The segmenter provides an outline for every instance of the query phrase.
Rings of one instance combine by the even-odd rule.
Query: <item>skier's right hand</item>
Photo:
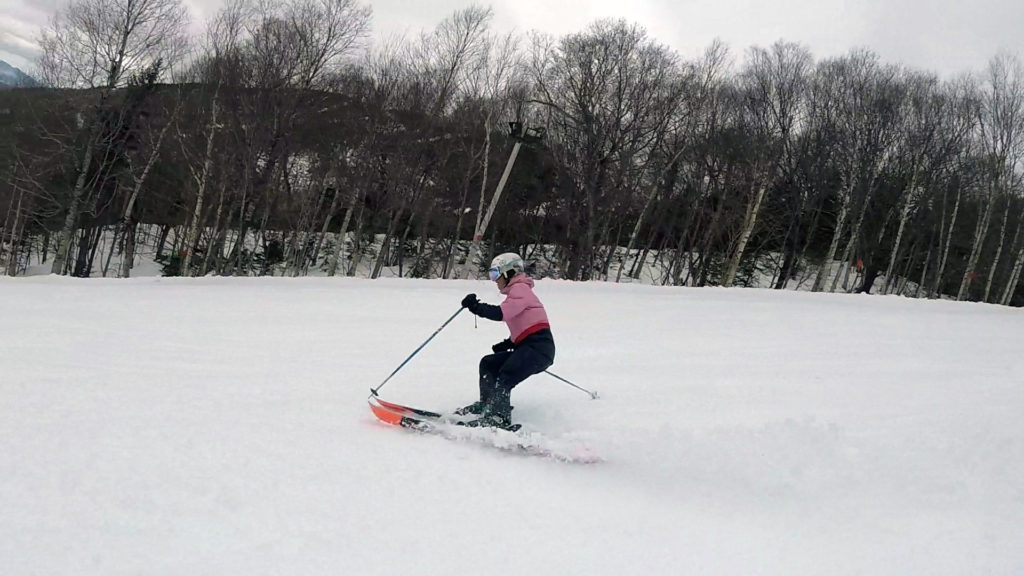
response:
[[[515,345],[510,339],[506,339],[492,346],[492,351],[495,353],[499,353],[511,351],[515,350]]]
[[[477,296],[473,293],[465,295],[461,302],[462,306],[471,310],[479,303]]]

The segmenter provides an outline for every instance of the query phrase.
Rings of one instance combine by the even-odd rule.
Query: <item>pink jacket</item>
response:
[[[516,274],[511,280],[500,292],[507,297],[500,305],[503,321],[508,325],[511,340],[517,344],[530,335],[540,330],[550,327],[544,306],[533,292],[534,280],[525,274]]]

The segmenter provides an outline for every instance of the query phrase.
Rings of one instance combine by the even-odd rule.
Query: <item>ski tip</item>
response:
[[[402,415],[391,411],[373,402],[368,402],[369,406],[376,417],[380,420],[389,424],[398,425],[402,425]]]
[[[393,403],[386,401],[379,397],[372,399],[382,407],[393,412],[397,412],[406,416],[418,417],[424,417],[434,419],[442,418],[441,414],[434,412]]]

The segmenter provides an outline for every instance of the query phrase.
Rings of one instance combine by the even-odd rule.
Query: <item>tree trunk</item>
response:
[[[86,267],[89,249],[91,245],[92,228],[88,227],[82,227],[78,234],[78,242],[72,247],[76,255],[74,261],[74,265],[71,271],[71,275],[75,277],[87,277],[86,272]]]
[[[101,240],[105,237],[105,227],[101,226],[97,226],[95,230],[96,230],[89,253],[86,271],[87,278],[92,275],[96,255],[101,244]]]
[[[862,207],[856,223],[851,231],[850,237],[844,250],[842,261],[845,263],[851,260],[853,253],[853,249],[857,242],[864,219],[869,207],[869,205],[875,185],[875,178],[871,178],[869,186],[864,198]],[[838,283],[839,274],[833,280],[831,292],[835,292],[836,287]],[[845,272],[844,276],[848,279],[849,267]],[[846,279],[844,279],[844,288],[846,284]]]
[[[934,241],[934,234],[929,243],[929,248],[926,254],[922,270],[921,278],[914,292],[914,298],[919,298],[921,289],[925,286],[928,269],[930,265],[930,261],[932,253]]]
[[[941,282],[948,259],[953,233],[957,219],[959,207],[962,195],[962,190],[958,185],[956,198],[951,216],[949,226],[944,241],[940,233],[940,245],[941,255],[939,264],[931,292],[931,297],[936,298],[940,295]]]
[[[409,235],[413,226],[413,222],[418,218],[418,208],[421,203],[419,200],[425,184],[425,179],[421,179],[417,184],[416,188],[410,201],[410,212],[404,229],[398,240],[397,255],[398,277],[404,277],[404,266],[405,248],[408,242]],[[429,218],[429,210],[428,215],[424,220],[426,222]]]
[[[248,183],[243,188],[243,195],[240,203],[238,229],[232,249],[221,273],[224,276],[230,266],[232,275],[237,275],[241,273],[241,263],[249,222],[255,209],[254,207],[250,207],[247,199],[249,190]]]
[[[120,269],[122,278],[129,278],[130,272],[134,265],[134,259],[136,242],[135,239],[137,227],[136,223],[132,221],[122,234],[123,249],[122,250],[122,257]]]
[[[1010,305],[1017,286],[1022,275],[1022,269],[1024,269],[1024,247],[1022,247],[1018,253],[1017,259],[1009,279],[1002,295],[1001,304],[1006,305]]]
[[[651,206],[658,195],[659,183],[666,175],[670,171],[674,169],[675,164],[686,148],[681,146],[666,164],[665,167],[655,180],[650,192],[647,197],[631,233],[625,252],[627,259],[634,248],[639,234],[645,218]],[[622,269],[625,267],[621,265],[617,273],[616,282],[621,281]],[[635,264],[630,274],[636,269]],[[672,186],[667,186],[668,190],[671,190]]]
[[[311,260],[315,264],[322,249],[326,237],[340,198],[340,192],[339,187],[335,185],[334,193],[332,199],[331,204],[329,208],[317,240]],[[308,275],[308,265],[309,259],[302,270],[304,275]]]
[[[361,194],[358,189],[352,192],[338,235],[338,243],[337,248],[333,253],[330,260],[328,270],[328,276],[335,276],[337,271],[338,264],[341,259],[345,249],[347,237],[347,231],[356,203],[361,199]]]
[[[63,226],[58,237],[57,248],[51,268],[51,274],[63,275],[66,271],[68,258],[75,231],[84,194],[87,175],[91,165],[94,146],[94,141],[98,135],[98,122],[94,122],[94,127],[90,129],[85,149],[83,153],[68,209]]]
[[[270,215],[270,203],[266,203],[264,210],[264,214],[261,220],[258,230],[254,231],[254,246],[258,246],[261,242],[265,247],[267,243],[268,224]],[[274,276],[273,265],[269,262],[267,258],[264,258],[263,264],[258,276],[265,276],[267,275]],[[247,277],[255,275],[255,258],[250,258],[248,268],[246,272]],[[283,246],[283,233],[280,240]],[[264,251],[265,256],[267,251]]]
[[[579,247],[578,252],[570,262],[569,279],[585,281],[593,279],[594,265],[596,261],[598,215],[597,204],[598,200],[602,197],[605,186],[608,171],[606,157],[598,161],[597,174],[593,184],[585,186],[586,200],[586,219],[583,245]]]
[[[651,192],[647,195],[645,202],[631,232],[625,251],[624,257],[628,259],[636,244],[637,237],[638,237],[646,215],[657,196],[658,188],[656,183],[652,188]],[[621,281],[622,272],[625,267],[624,265],[618,268],[615,282],[617,283]],[[635,262],[628,275],[631,277],[636,268]]]
[[[18,268],[18,254],[19,236],[18,229],[24,192],[19,189],[18,203],[14,213],[14,220],[10,230],[8,231],[5,224],[5,232],[9,232],[9,248],[8,259],[6,269],[9,276],[16,276]],[[24,223],[21,224],[22,232],[24,229]],[[0,242],[2,242],[2,237],[0,237]]]
[[[9,202],[4,224],[2,228],[0,228],[0,261],[4,262],[4,266],[1,269],[6,271],[9,264],[9,260],[3,260],[5,243],[4,242],[4,235],[8,235],[10,237],[10,241],[8,245],[10,249],[8,253],[13,252],[13,242],[14,236],[10,226],[11,214],[14,209],[14,203],[13,199]],[[20,192],[15,184],[15,193]],[[19,203],[19,212],[20,210],[20,201]]]
[[[219,86],[214,95],[212,102],[211,118],[209,123],[204,161],[201,174],[198,179],[198,186],[196,202],[186,240],[184,257],[182,265],[182,276],[191,276],[191,261],[193,252],[197,244],[205,191],[212,163],[213,145],[218,126],[217,122],[218,108],[218,100]]]
[[[812,288],[812,292],[821,292],[824,288],[828,278],[831,273],[832,265],[849,211],[849,207],[855,183],[851,182],[842,196],[842,203],[831,242],[827,252]]]
[[[228,203],[224,213],[224,221],[219,227],[219,231],[216,242],[216,247],[210,260],[209,265],[205,267],[203,272],[204,276],[208,274],[212,271],[219,275],[223,274],[231,255],[231,251],[227,249],[232,231],[233,220],[236,212],[234,201]],[[226,193],[224,188],[225,184],[222,184],[222,194]]]
[[[900,276],[900,280],[896,284],[894,289],[896,294],[900,295],[904,295],[909,281],[909,275],[915,264],[918,254],[918,246],[916,242],[911,245],[910,256],[904,268],[903,272]]]
[[[426,254],[427,250],[426,245],[430,223],[433,216],[433,210],[436,205],[432,202],[428,202],[426,209],[426,213],[423,218],[417,254],[412,267],[412,273],[418,273],[422,268],[422,261],[427,258]],[[424,277],[430,278],[429,270],[432,259],[428,259],[427,266],[427,271],[424,275]]]
[[[141,175],[135,179],[133,188],[121,219],[120,229],[123,239],[129,228],[133,229],[133,210],[144,183],[147,179],[159,155],[163,140],[177,113],[177,107],[172,116],[163,127],[151,152]],[[121,265],[119,267],[119,275],[123,278],[128,278],[133,264],[134,254],[128,254],[123,249]],[[130,242],[133,250],[135,242]]]
[[[92,268],[94,257],[102,235],[102,226],[92,226],[87,228],[83,228],[80,237],[80,241],[77,247],[77,256],[73,275],[77,277],[86,278],[91,277]]]
[[[49,248],[51,241],[51,235],[49,229],[43,229],[43,241],[41,251],[41,258],[40,263],[44,265],[48,257]]]
[[[797,249],[800,244],[800,218],[803,213],[803,206],[801,205],[791,219],[787,232],[783,240],[783,252],[780,265],[776,277],[771,288],[778,290],[784,289],[792,275],[796,265]]]
[[[635,280],[639,280],[650,253],[654,248],[654,245],[659,233],[663,228],[665,224],[664,211],[662,211],[662,216],[658,218],[656,225],[652,227],[646,242],[638,257],[634,261],[629,272],[629,277]]]
[[[171,230],[171,226],[167,224],[161,226],[161,230],[158,242],[157,243],[157,249],[155,255],[158,259],[162,257],[167,238]]]
[[[212,229],[211,239],[204,255],[203,263],[200,272],[203,277],[209,272],[211,260],[217,253],[217,260],[221,257],[223,249],[223,245],[226,233],[226,229],[227,221],[222,229],[221,224],[221,220],[223,216],[223,209],[226,192],[226,184],[222,181]]]
[[[389,254],[390,243],[402,213],[404,212],[404,205],[400,205],[393,215],[389,222],[389,225],[383,240],[372,270],[370,278],[375,279],[379,277],[385,264],[385,260]]]
[[[117,250],[118,245],[123,243],[121,240],[122,231],[120,225],[116,225],[114,231],[114,237],[109,249],[101,270],[102,277],[106,278],[107,276],[110,265],[113,255]]]
[[[466,202],[468,197],[470,174],[467,174],[467,178],[464,182],[463,193],[455,226],[452,235],[444,268],[442,275],[442,279],[447,279],[455,272],[456,264],[456,254],[461,234],[461,228],[466,210]]]
[[[1017,258],[1000,299],[1000,304],[1009,305],[1015,292],[1024,264],[1024,243],[1018,251]],[[1024,225],[1024,217],[1018,224],[1014,245],[1016,242],[1016,238],[1020,235],[1022,223]]]
[[[912,178],[905,200],[901,215],[897,233],[890,256],[888,265],[885,275],[885,279],[882,290],[882,294],[888,294],[892,279],[895,264],[898,257],[903,236],[910,214],[915,204],[915,178]]]
[[[315,237],[316,221],[327,192],[326,179],[317,186],[317,192],[314,198],[304,202],[300,212],[300,216],[292,233],[290,244],[285,256],[286,269],[284,273],[289,276],[294,277],[307,273],[311,256],[310,251],[310,241]],[[293,196],[290,181],[291,165],[287,158],[283,164],[285,185],[288,198]]]
[[[984,241],[987,234],[993,209],[996,199],[994,189],[990,194],[987,204],[983,212],[980,216],[974,237],[972,248],[957,296],[957,301],[962,301],[967,297],[969,290],[969,286],[975,275],[974,271],[977,264]]]
[[[691,270],[689,266],[692,262],[692,252],[696,242],[698,225],[694,223],[696,217],[702,206],[702,199],[708,190],[700,190],[686,211],[676,245],[669,271],[666,275],[666,284],[670,279],[673,286],[679,286],[683,281],[683,268],[685,263],[687,267],[687,279]]]
[[[727,270],[722,283],[723,287],[732,287],[740,264],[744,250],[755,227],[761,205],[767,189],[767,181],[759,185],[758,192],[750,205],[749,203],[745,216],[743,228],[736,249],[731,257]]]
[[[353,251],[352,252],[346,276],[352,277],[356,274],[362,255],[362,248],[360,240],[364,225],[364,211],[365,205],[361,204],[356,219],[356,227],[354,235]]]
[[[694,226],[694,240],[689,251],[687,277],[683,280],[683,285],[689,285],[689,281],[692,276],[694,286],[705,286],[707,271],[711,259],[712,245],[715,236],[718,230],[718,224],[722,215],[725,195],[724,190],[716,180],[714,188],[719,194],[710,220],[701,234],[700,244],[696,243],[696,238],[700,231],[699,223]],[[708,192],[710,196],[713,189],[709,187]],[[697,253],[695,257],[694,253],[695,249]]]
[[[479,251],[479,245],[478,234],[482,241],[482,235],[480,231],[486,211],[486,191],[488,183],[491,140],[491,113],[489,110],[484,123],[485,137],[481,160],[482,177],[481,178],[480,193],[473,238],[470,245],[464,265],[464,276],[468,279],[473,270],[472,265],[474,254]],[[514,148],[513,152],[517,153],[519,148]]]
[[[600,245],[605,247],[606,253],[601,266],[601,279],[606,282],[609,278],[610,264],[615,260],[615,256],[621,239],[622,231],[622,227],[615,227],[616,231],[614,241],[611,237],[612,233],[611,219],[608,219],[602,233]],[[621,271],[622,266],[618,269]]]
[[[822,202],[817,202],[806,235],[799,239],[802,241],[796,245],[799,247],[799,254],[796,256],[790,276],[795,276],[798,269],[801,263],[806,261],[806,253],[811,244],[818,227],[824,207]],[[805,281],[809,279],[810,273],[803,279],[797,279],[797,284],[794,290],[799,290]]]
[[[999,265],[1005,241],[1007,223],[1012,202],[1007,197],[1006,207],[1000,230],[998,247],[991,266],[989,272],[982,301],[988,303],[994,277]]]

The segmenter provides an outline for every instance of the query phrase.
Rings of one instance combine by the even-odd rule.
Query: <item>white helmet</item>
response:
[[[491,262],[488,276],[492,281],[496,281],[499,276],[504,276],[508,279],[515,275],[524,273],[525,267],[522,258],[516,253],[509,252],[497,255]]]

